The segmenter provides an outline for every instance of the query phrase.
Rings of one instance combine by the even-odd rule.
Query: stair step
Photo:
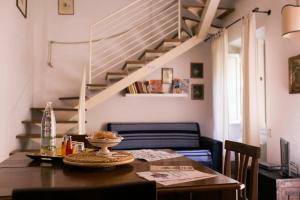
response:
[[[182,9],[182,18],[185,20],[190,20],[196,22],[200,22],[201,20],[199,16],[194,14],[194,13],[189,10],[185,9]]]
[[[179,39],[165,39],[163,43],[163,46],[166,47],[175,47],[180,45],[183,41]]]
[[[81,98],[79,96],[76,96],[72,97],[60,97],[59,100],[63,101],[74,100],[78,100]],[[86,95],[85,99],[88,100],[88,98]]]
[[[221,19],[221,20],[223,19],[235,11],[235,9],[234,8],[218,7],[217,14],[216,12],[216,17],[217,19]],[[183,7],[186,9],[192,8],[196,8],[198,9],[198,13],[200,17],[203,10],[205,7],[205,5],[203,5],[195,3],[186,3],[188,4],[183,4]]]
[[[149,58],[150,57],[158,57],[166,53],[167,52],[169,51],[166,50],[146,50],[144,54],[145,56],[145,57]]]
[[[71,112],[78,112],[78,109],[72,108],[53,108],[54,111],[58,111]],[[46,109],[44,108],[42,108],[34,107],[30,109],[33,111],[37,111],[42,112]]]
[[[132,60],[130,61],[126,61],[122,69],[123,70],[134,71],[144,66],[146,63],[145,61],[137,60]]]
[[[72,121],[62,120],[58,120],[57,119],[56,124],[76,124],[79,122],[77,121]],[[25,120],[21,122],[24,124],[41,124],[41,120]]]
[[[33,133],[29,134],[20,134],[15,137],[18,139],[36,139],[40,138],[40,134],[38,133]],[[56,134],[56,138],[61,138],[66,134]]]
[[[122,79],[128,75],[126,72],[108,72],[106,75],[106,80],[113,81],[117,81]]]
[[[107,88],[107,84],[86,84],[87,89],[93,91],[103,90]]]

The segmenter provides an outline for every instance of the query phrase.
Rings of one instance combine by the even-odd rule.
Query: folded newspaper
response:
[[[210,178],[217,176],[217,175],[205,173],[194,169],[193,168],[192,166],[150,166],[150,171],[142,172],[138,172],[137,175],[150,181],[155,181],[160,184],[167,186],[169,185],[182,183],[200,180]]]
[[[182,157],[183,155],[176,153],[170,153],[165,151],[157,150],[144,149],[142,150],[132,150],[127,152],[129,152],[137,159],[143,159],[149,162],[151,161],[155,161],[159,160],[168,159],[179,157]]]

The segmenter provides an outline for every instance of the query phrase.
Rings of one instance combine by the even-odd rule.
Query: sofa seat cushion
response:
[[[177,150],[176,152],[185,156],[186,157],[198,162],[208,167],[212,167],[212,158],[210,150],[206,150],[204,149],[202,150]]]

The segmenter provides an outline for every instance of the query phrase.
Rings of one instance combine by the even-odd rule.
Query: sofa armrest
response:
[[[223,150],[223,146],[222,142],[206,137],[201,136],[200,139],[200,148],[203,149],[207,149],[211,151],[212,157],[213,169],[221,173],[222,173],[222,166]]]

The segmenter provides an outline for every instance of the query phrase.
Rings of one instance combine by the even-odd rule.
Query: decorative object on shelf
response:
[[[188,94],[189,92],[189,79],[174,79],[173,82],[173,93],[175,94],[179,94],[183,93]]]
[[[61,15],[74,15],[74,0],[58,0],[58,14]]]
[[[192,95],[191,96],[192,100],[204,100],[204,85],[202,84],[192,84],[191,91],[192,91]]]
[[[150,93],[162,93],[162,80],[150,80],[149,82],[151,90]]]
[[[172,84],[173,76],[173,68],[162,68],[162,82],[165,84]]]
[[[27,0],[16,0],[16,5],[17,7],[20,11],[24,17],[25,18],[27,18]]]
[[[172,84],[162,84],[162,93],[172,93]]]
[[[191,63],[190,67],[191,77],[192,78],[203,78],[203,63]]]
[[[282,9],[282,37],[285,38],[289,38],[293,32],[294,33],[295,33],[300,31],[300,9],[299,0],[297,0],[296,3],[296,5],[290,5],[292,4],[285,5]]]
[[[42,117],[41,126],[41,135],[40,150],[40,154],[44,156],[52,156],[56,155],[56,122],[54,112],[52,106],[52,102],[47,102],[47,104]]]
[[[289,58],[289,93],[292,94],[296,93],[300,93],[300,55],[297,56]]]

